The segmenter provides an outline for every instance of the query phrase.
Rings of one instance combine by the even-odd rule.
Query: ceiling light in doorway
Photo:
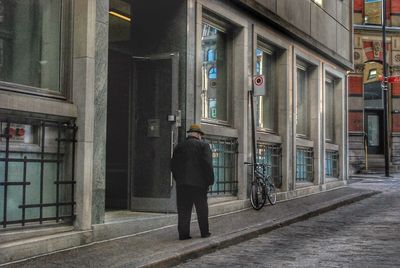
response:
[[[111,15],[119,18],[130,22],[131,20],[131,18],[127,16],[122,14],[115,11],[109,11],[110,16]]]

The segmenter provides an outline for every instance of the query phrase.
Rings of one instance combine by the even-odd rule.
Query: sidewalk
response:
[[[176,225],[170,225],[154,230],[134,235],[91,244],[70,250],[63,251],[48,255],[8,265],[7,267],[169,267],[212,251],[252,238],[269,231],[319,214],[368,197],[377,193],[373,191],[348,187],[338,189],[278,203],[274,206],[267,206],[259,211],[249,209],[217,216],[210,218],[210,229],[212,236],[208,238],[200,238],[197,222],[192,222],[191,233],[192,239],[183,241],[178,240]]]

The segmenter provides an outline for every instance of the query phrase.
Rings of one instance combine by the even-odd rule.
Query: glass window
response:
[[[265,96],[260,96],[256,98],[256,105],[257,109],[256,113],[257,119],[256,117],[257,126],[261,128],[268,129],[274,131],[278,128],[276,127],[277,107],[277,100],[276,77],[276,56],[273,52],[265,50],[261,48],[256,48],[256,55],[257,58],[256,63],[256,72],[260,75],[264,75],[265,79],[266,92]]]
[[[202,106],[202,118],[205,119],[228,122],[228,104],[227,67],[227,41],[228,39],[227,34],[224,30],[206,22],[204,22],[202,26],[202,51],[203,55],[202,57],[203,61],[202,66],[202,90],[201,94]]]
[[[334,139],[334,80],[328,78],[325,82],[325,128],[326,140],[331,141],[335,140]]]
[[[54,0],[50,1],[46,0],[0,0],[0,80],[13,83],[55,91],[60,91],[60,56],[61,22],[62,0]]]
[[[308,105],[309,100],[308,96],[307,79],[307,73],[306,69],[302,67],[298,67],[297,70],[297,111],[296,115],[297,119],[297,134],[308,136],[308,113],[309,115],[308,109],[309,103]]]
[[[381,84],[381,82],[371,82],[373,83],[368,83],[364,84],[364,108],[381,109],[383,108],[383,94]]]
[[[375,24],[379,25],[382,24],[382,0],[364,0],[364,23],[367,24]]]
[[[369,72],[368,76],[368,80],[376,79],[377,75],[377,70],[375,69],[371,69]]]

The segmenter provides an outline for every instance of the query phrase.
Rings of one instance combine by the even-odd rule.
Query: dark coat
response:
[[[196,186],[205,189],[214,183],[214,176],[212,162],[212,155],[210,147],[207,143],[200,141],[197,137],[189,136],[185,141],[177,145],[174,150],[171,162],[171,171],[178,186],[183,185]]]

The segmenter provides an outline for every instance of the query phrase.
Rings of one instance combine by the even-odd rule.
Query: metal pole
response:
[[[253,157],[253,161],[254,165],[257,161],[256,156],[256,145],[255,128],[255,123],[254,106],[254,99],[253,90],[252,90],[249,92],[250,96],[251,112],[252,124],[252,143]]]
[[[383,74],[384,78],[383,85],[383,100],[384,110],[383,121],[384,143],[384,147],[385,169],[385,175],[387,178],[390,174],[389,173],[389,157],[388,134],[388,99],[387,101],[388,96],[387,91],[388,93],[388,85],[387,81],[388,73],[387,75],[386,52],[386,0],[383,0],[382,3],[383,7],[382,8],[382,38],[383,60]]]
[[[257,161],[256,152],[256,137],[255,132],[256,134],[255,125],[254,105],[254,84],[252,80],[252,88],[250,92],[249,93],[250,103],[251,109],[252,137],[252,145],[253,157],[253,161],[254,165]],[[255,63],[254,60],[254,56],[252,53],[252,68],[251,66],[252,74],[252,79],[254,75],[254,67]],[[252,24],[252,35],[253,51],[254,49],[254,24]]]

